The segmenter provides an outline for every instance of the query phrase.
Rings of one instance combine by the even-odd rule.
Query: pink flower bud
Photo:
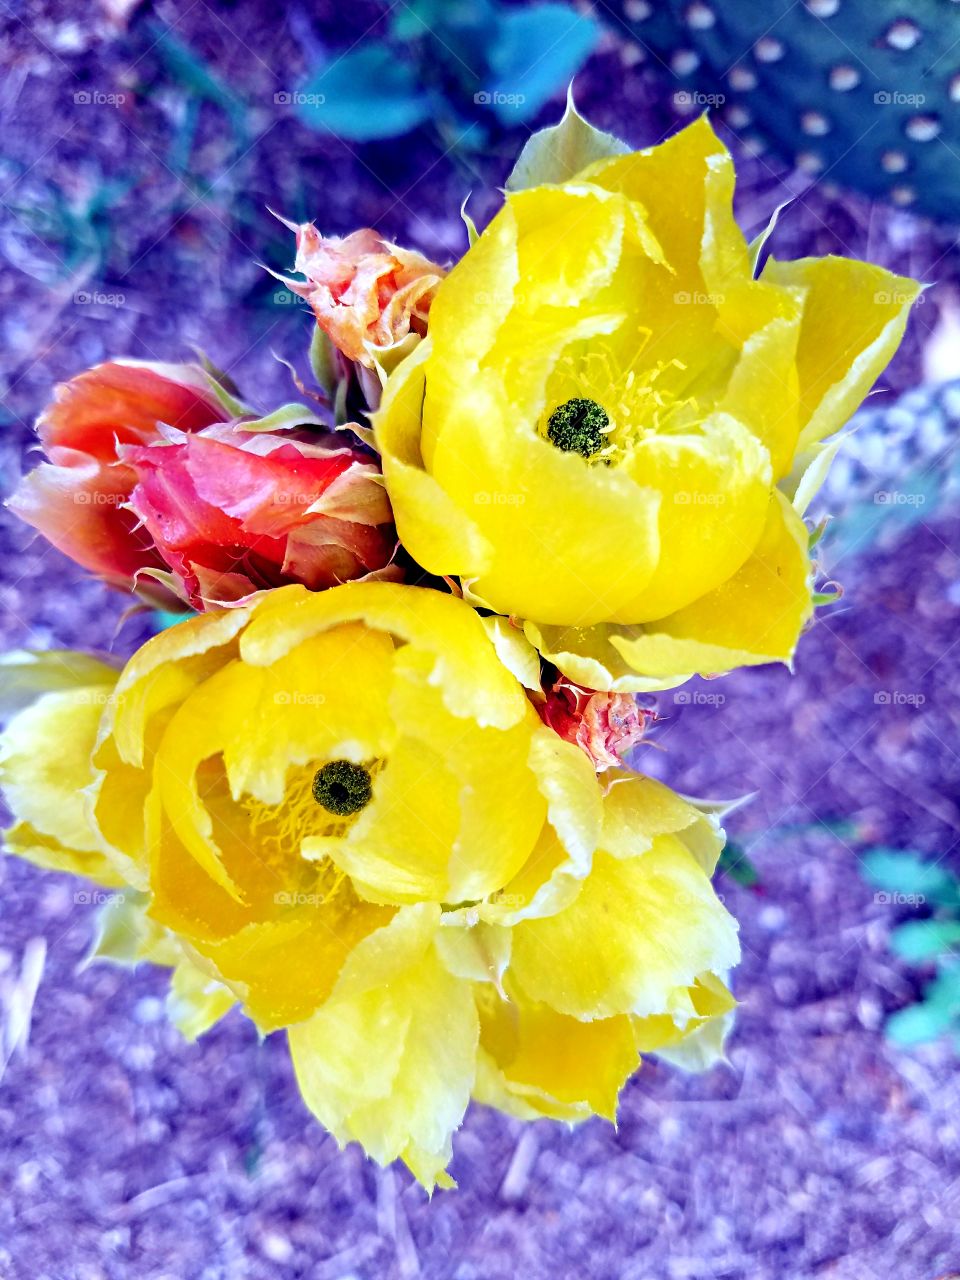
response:
[[[199,366],[150,364],[113,360],[91,368],[57,387],[53,402],[41,415],[36,426],[49,460],[25,477],[8,503],[12,510],[74,561],[118,586],[131,587],[134,575],[145,568],[163,568],[163,562],[145,531],[137,528],[137,517],[124,506],[137,477],[117,461],[117,444],[147,443],[158,438],[161,423],[189,433],[219,421],[223,415],[209,379]]]
[[[259,590],[297,581],[316,591],[371,574],[396,578],[400,572],[390,565],[396,546],[391,510],[374,461],[358,450],[340,445],[315,444],[276,433],[250,432],[242,421],[170,438],[170,443],[120,447],[121,459],[137,476],[129,502],[174,578],[174,589],[196,609],[236,602]]]
[[[598,772],[622,766],[624,753],[643,740],[649,727],[657,718],[656,713],[639,705],[634,694],[594,691],[577,686],[562,675],[546,692],[545,699],[537,708],[544,722],[566,740],[580,747],[592,760]]]
[[[430,305],[445,271],[418,253],[387,243],[372,229],[362,229],[342,238],[322,237],[312,223],[305,223],[296,228],[297,246],[295,269],[306,277],[306,283],[287,280],[287,285],[310,303],[318,323],[336,348],[348,358],[372,369],[374,361],[367,347],[384,348],[402,340],[412,331],[424,335]]]

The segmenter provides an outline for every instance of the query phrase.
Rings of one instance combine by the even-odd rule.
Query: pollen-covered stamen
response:
[[[564,452],[577,452],[587,459],[599,453],[605,443],[604,430],[609,427],[610,419],[604,408],[594,400],[583,398],[572,398],[554,409],[549,416],[547,434],[551,442]]]
[[[370,772],[364,766],[342,759],[329,762],[316,772],[312,785],[312,794],[315,801],[329,812],[338,816],[347,816],[358,812],[370,801],[372,794],[372,780]]]

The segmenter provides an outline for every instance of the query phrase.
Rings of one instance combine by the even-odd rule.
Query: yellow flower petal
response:
[[[768,259],[762,279],[802,290],[804,302],[803,318],[797,352],[802,428],[798,445],[805,449],[843,426],[893,355],[903,335],[911,306],[922,291],[922,285],[873,265],[835,257],[784,262]]]
[[[43,867],[85,876],[107,885],[122,885],[123,880],[106,855],[104,841],[90,819],[88,790],[96,778],[91,760],[102,713],[110,694],[109,685],[48,692],[14,716],[6,726],[0,758],[0,780],[8,805],[18,821],[4,836],[9,850]]]
[[[312,593],[300,588],[290,588],[299,594],[288,597],[282,608],[272,606],[268,596],[244,634],[241,651],[244,661],[257,666],[268,666],[305,639],[341,623],[363,620],[368,627],[390,633],[432,655],[434,663],[429,679],[443,691],[445,704],[454,715],[473,718],[479,725],[507,729],[525,717],[529,706],[522,690],[500,663],[477,615],[460,601],[435,590],[384,583],[351,582],[328,592]]]
[[[619,859],[639,854],[661,835],[678,835],[707,875],[712,875],[726,839],[717,819],[654,779],[620,772],[609,777],[609,788],[604,799],[601,844],[605,851]]]
[[[401,909],[392,922],[355,948],[329,1001],[308,1021],[289,1029],[289,1043],[298,1081],[307,1105],[341,1143],[357,1140],[380,1165],[403,1158],[424,1185],[432,1189],[450,1159],[452,1134],[461,1122],[473,1086],[479,1026],[469,984],[451,975],[440,961],[433,942],[440,911],[425,905]]]
[[[597,1114],[615,1121],[619,1090],[638,1064],[638,1054],[629,1017],[618,1017],[586,1022],[561,1014],[543,1004],[508,1001],[491,989],[478,995],[481,1024],[481,1046],[489,1056],[488,1074],[480,1082],[482,1095],[493,1101],[497,1093],[519,1100],[535,1113],[571,1122]]]
[[[725,671],[741,665],[755,665],[775,661],[790,662],[800,632],[812,613],[811,572],[806,529],[783,495],[775,490],[762,536],[753,555],[730,580],[700,600],[646,628],[644,635],[629,638],[610,631],[610,642],[633,668],[650,676],[665,676],[678,670],[708,674]]]
[[[676,989],[690,987],[700,972],[724,970],[736,963],[739,955],[735,923],[720,904],[705,874],[676,836],[664,835],[655,839],[650,849],[633,858],[617,859],[599,852],[575,902],[556,915],[515,925],[510,973],[527,998],[544,1001],[558,1011],[584,1019],[604,1018],[628,1013],[643,1016],[671,1011],[671,998]]]

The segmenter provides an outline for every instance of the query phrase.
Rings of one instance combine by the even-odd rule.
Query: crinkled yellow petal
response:
[[[450,924],[451,916],[441,918],[441,927],[436,934],[436,945],[440,956],[447,969],[455,976],[479,983],[489,983],[499,989],[509,961],[511,945],[511,931],[507,928],[480,922],[468,928]]]
[[[17,823],[4,835],[8,849],[41,866],[84,876],[111,886],[125,883],[108,859],[103,840],[91,820],[89,790],[96,776],[91,760],[103,709],[111,693],[108,684],[46,693],[13,717],[5,729],[0,757],[0,785]]]
[[[763,280],[803,290],[804,310],[797,352],[801,421],[799,448],[807,448],[842,427],[856,409],[894,353],[902,337],[911,306],[922,290],[922,285],[872,264],[836,257],[824,257],[781,262],[769,258],[763,273]]]
[[[327,998],[355,946],[391,920],[391,910],[357,900],[355,893],[345,893],[325,903],[305,903],[287,910],[276,919],[254,921],[221,941],[192,940],[195,951],[213,964],[216,973],[264,1034],[308,1018]]]
[[[642,1053],[655,1053],[672,1064],[687,1070],[704,1071],[723,1059],[725,1041],[731,1025],[731,1014],[737,1003],[727,986],[715,974],[703,974],[689,990],[690,1006],[685,1017],[662,1015],[631,1019],[637,1047]]]
[[[475,1077],[479,1026],[470,984],[449,974],[433,945],[440,909],[424,904],[401,909],[388,926],[355,947],[328,1002],[310,1020],[289,1029],[290,1049],[301,1091],[308,1106],[341,1143],[357,1140],[369,1156],[382,1165],[401,1157],[429,1190],[441,1178],[452,1152],[452,1134],[461,1122]]]
[[[149,896],[136,890],[125,890],[109,895],[97,914],[94,941],[84,960],[84,966],[101,960],[132,967],[143,961],[164,966],[173,966],[183,959],[183,953],[176,937],[148,916]]]
[[[493,549],[489,570],[472,574],[475,590],[503,615],[515,612],[522,601],[524,614],[543,621],[582,625],[619,614],[649,581],[657,564],[659,495],[617,468],[591,467],[580,455],[559,450],[534,430],[518,430],[509,405],[479,379],[461,390],[448,415],[456,422],[444,430],[437,444],[434,473],[461,509],[470,511]],[[402,513],[397,512],[398,527],[403,538]],[[437,563],[426,566],[440,572]]]
[[[433,657],[408,646],[397,653],[394,665],[395,677],[388,701],[390,720],[399,735],[375,784],[372,799],[345,836],[307,840],[303,846],[308,857],[327,856],[363,886],[365,894],[377,901],[400,902],[423,899],[453,903],[484,898],[507,882],[526,861],[541,831],[547,808],[528,760],[532,736],[544,729],[529,703],[524,720],[509,730],[484,728],[447,710],[440,691],[429,682]]]
[[[471,717],[480,725],[508,729],[527,715],[528,704],[522,689],[501,664],[477,614],[461,600],[436,590],[379,582],[369,583],[352,582],[326,592],[312,593],[298,587],[283,590],[298,593],[287,597],[282,608],[272,605],[268,593],[242,638],[241,651],[244,662],[267,667],[304,640],[343,622],[362,621],[371,628],[387,632],[431,655],[434,661],[429,678],[442,692],[446,707],[456,716]]]
[[[231,643],[247,623],[252,611],[246,607],[198,615],[163,631],[142,646],[128,662],[118,681],[110,713],[104,717],[103,731],[112,733],[121,757],[128,764],[139,767],[143,764],[144,738],[150,718],[159,711],[178,702],[199,682],[218,668],[224,660],[221,648]]]
[[[735,923],[718,900],[706,875],[679,839],[668,834],[655,839],[650,849],[633,858],[617,859],[605,853],[596,853],[593,868],[572,905],[553,916],[515,925],[510,973],[528,999],[544,1001],[559,1011],[584,1019],[605,1018],[628,1013],[643,1016],[671,1011],[674,992],[692,985],[699,973],[728,969],[739,957]]]
[[[362,762],[379,756],[389,747],[389,723],[381,712],[390,681],[393,650],[389,637],[354,624],[309,637],[264,668],[233,659],[186,697],[169,723],[157,754],[155,767],[164,805],[181,840],[212,878],[233,893],[237,886],[224,864],[222,844],[215,838],[209,802],[201,795],[197,773],[202,761],[222,754],[234,803],[249,795],[267,805],[278,805],[286,798],[289,767],[323,759],[352,758]],[[237,833],[240,843],[250,840],[245,828]]]
[[[523,623],[524,634],[547,661],[552,663],[573,682],[585,688],[609,692],[643,693],[661,691],[683,683],[693,673],[687,672],[660,678],[639,675],[628,664],[622,654],[610,643],[611,627],[601,624],[585,628],[541,625],[529,620]],[[644,628],[617,626],[616,634],[628,638],[644,635]]]
[[[638,151],[597,160],[577,175],[577,182],[587,182],[625,195],[641,203],[667,261],[690,274],[702,259],[708,263],[706,284],[749,274],[749,251],[745,240],[733,216],[732,203],[735,176],[732,159],[705,115],[660,144]]]
[[[539,1114],[571,1122],[596,1114],[615,1121],[619,1090],[640,1061],[629,1017],[623,1016],[586,1022],[561,1014],[543,1004],[508,1000],[491,988],[477,993],[481,1022],[480,1043],[495,1071],[479,1082],[487,1098],[494,1101],[493,1094],[512,1096]]]
[[[655,838],[666,834],[678,835],[707,875],[712,874],[724,844],[724,835],[717,819],[655,779],[623,772],[608,775],[608,789],[604,798],[601,843],[604,850],[616,858],[632,857],[646,849]]]
[[[581,880],[589,871],[602,826],[602,796],[597,776],[586,754],[543,725],[532,736],[529,760],[542,796],[546,799],[548,820],[528,858],[503,888],[480,904],[454,913],[450,919],[471,922],[476,918],[507,927],[520,920],[554,914],[576,898]]]
[[[782,493],[775,490],[768,512],[766,526],[754,553],[736,574],[710,594],[674,614],[648,626],[642,635],[628,635],[609,629],[609,640],[633,669],[656,678],[680,670],[710,675],[737,667],[779,661],[789,663],[803,627],[812,614],[812,585],[807,530]]]

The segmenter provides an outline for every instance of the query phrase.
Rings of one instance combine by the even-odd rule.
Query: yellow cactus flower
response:
[[[92,684],[51,692],[16,714],[2,737],[0,777],[17,822],[7,837],[10,849],[45,864],[127,886],[103,921],[99,952],[175,965],[170,1010],[186,1035],[197,1036],[237,1002],[263,1031],[285,1028],[303,1097],[340,1143],[356,1139],[381,1164],[401,1158],[426,1186],[447,1185],[453,1135],[471,1097],[523,1117],[615,1115],[618,1092],[645,1052],[662,1051],[700,1065],[717,1057],[732,1000],[722,977],[738,958],[736,927],[709,883],[722,841],[717,821],[655,781],[613,768],[599,780],[587,755],[542,723],[521,685],[500,661],[489,629],[469,604],[434,590],[383,583],[351,583],[319,594],[294,585],[263,594],[244,607],[185,620],[146,643],[118,676],[96,667]]]
[[[892,356],[920,286],[867,263],[831,258],[768,263],[755,280],[752,254],[731,213],[734,176],[731,158],[704,118],[657,147],[595,160],[568,179],[508,192],[503,208],[437,289],[426,339],[389,377],[375,429],[400,539],[432,574],[460,576],[476,601],[524,622],[527,638],[571,680],[595,690],[655,688],[689,675],[778,660],[788,662],[812,607],[808,538],[801,517],[824,439],[843,425]]]

